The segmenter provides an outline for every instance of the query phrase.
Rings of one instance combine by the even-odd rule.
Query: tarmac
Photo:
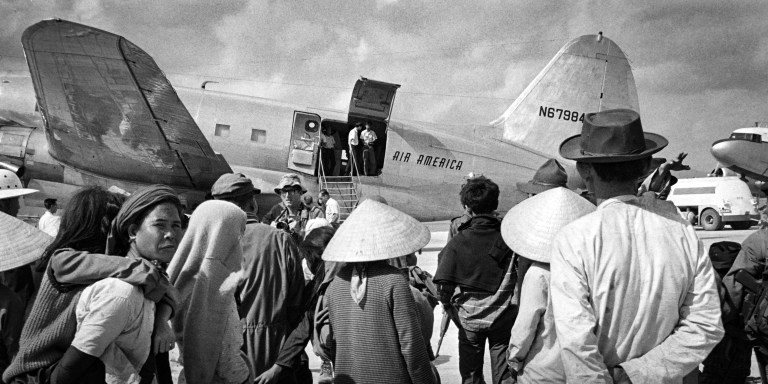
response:
[[[461,379],[458,368],[458,331],[452,323],[444,338],[440,351],[435,363],[441,377],[442,383],[460,383]],[[431,231],[432,237],[430,242],[418,257],[418,265],[427,272],[434,274],[437,267],[437,255],[447,242],[448,221],[438,221],[425,223]],[[728,227],[724,230],[711,232],[698,229],[697,233],[707,248],[713,243],[727,240],[741,243],[746,237],[754,231],[756,227],[750,230],[733,230]],[[314,381],[317,382],[319,375],[321,360],[314,355],[310,344],[306,350],[309,360],[309,366],[313,373]],[[436,350],[439,338],[439,332],[442,315],[442,311],[439,305],[435,310],[434,332],[431,341],[432,349]],[[491,382],[490,361],[486,346],[486,351],[484,367],[484,374],[486,382]],[[753,357],[751,377],[760,377]]]

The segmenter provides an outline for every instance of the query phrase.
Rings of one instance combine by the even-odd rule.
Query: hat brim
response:
[[[281,194],[281,190],[287,187],[297,186],[301,188],[301,193],[303,194],[307,192],[306,188],[300,185],[286,185],[286,186],[279,188],[275,188],[274,190],[275,194],[279,195]],[[257,193],[260,193],[260,189],[259,192]]]
[[[520,182],[516,183],[517,189],[523,193],[534,194],[538,194],[543,192],[547,190],[559,187],[565,187],[564,185],[544,184],[540,184],[534,183],[531,181],[524,183]]]
[[[408,215],[390,206],[371,200],[365,200],[353,211],[338,229],[323,252],[322,259],[326,261],[339,262],[370,262],[391,259],[408,255],[421,249],[429,243],[431,234],[427,227]]]
[[[646,144],[646,150],[640,153],[624,155],[612,154],[584,154],[581,149],[582,135],[576,135],[567,139],[560,145],[559,152],[563,158],[580,162],[589,163],[612,163],[630,161],[648,157],[660,151],[668,145],[668,141],[660,135],[646,132],[644,136]]]
[[[0,232],[4,234],[0,239],[0,271],[7,271],[33,262],[41,258],[46,247],[52,242],[53,238],[40,230],[16,218],[4,213],[0,213]]]
[[[19,188],[17,189],[10,189],[0,190],[0,200],[15,197],[19,197],[38,192],[38,190],[26,188]]]

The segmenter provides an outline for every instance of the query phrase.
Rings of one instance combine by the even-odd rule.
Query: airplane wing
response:
[[[45,20],[30,27],[23,33],[22,41],[41,113],[45,122],[47,139],[51,156],[64,164],[106,177],[143,183],[161,183],[174,186],[207,190],[222,173],[233,172],[225,160],[214,152],[164,74],[146,52],[123,37],[83,25],[61,20]]]

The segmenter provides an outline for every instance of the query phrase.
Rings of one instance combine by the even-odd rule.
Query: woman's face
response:
[[[178,246],[182,233],[181,220],[177,209],[172,203],[163,203],[156,206],[147,214],[142,222],[138,226],[134,224],[129,227],[129,235],[135,236],[135,240],[131,245],[132,249],[138,252],[138,255],[149,260],[157,260],[166,263],[170,262]]]

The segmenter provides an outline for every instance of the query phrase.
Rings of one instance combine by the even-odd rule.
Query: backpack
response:
[[[760,282],[744,270],[739,270],[735,276],[736,281],[740,282],[744,287],[744,292],[741,314],[744,324],[744,330],[749,340],[764,353],[768,353],[768,318],[768,278]]]

